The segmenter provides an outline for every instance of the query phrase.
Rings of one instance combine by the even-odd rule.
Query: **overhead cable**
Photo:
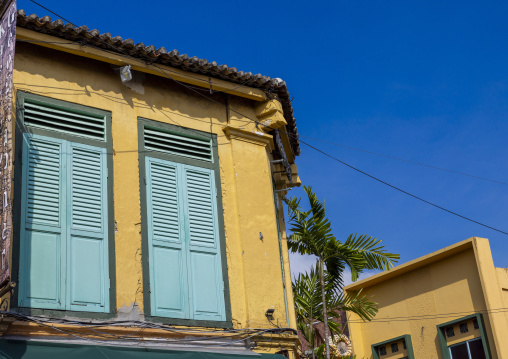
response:
[[[293,134],[283,131],[279,131],[286,134],[290,137],[300,141],[302,143],[318,152],[364,175],[398,191],[453,215],[479,225],[493,230],[503,234],[508,235],[508,232],[503,231],[493,227],[459,214],[408,192],[402,189],[365,172],[331,155],[303,141]],[[162,68],[153,62],[149,62],[149,65],[153,66],[168,78],[211,101],[224,106],[234,112],[257,124],[273,130],[271,127],[259,122],[240,112],[227,106],[192,88],[182,82],[175,79]],[[123,51],[99,38],[100,41],[124,55],[137,61],[144,61],[128,54]],[[77,28],[77,26],[65,18],[43,6],[34,0],[29,0],[32,2],[50,12],[56,16],[61,18]]]
[[[321,142],[349,149],[366,153],[396,160],[417,165],[426,167],[438,170],[447,172],[478,179],[492,182],[504,185],[508,185],[508,182],[505,182],[484,177],[482,177],[444,168],[431,165],[419,162],[417,162],[401,158],[370,151],[341,144],[315,138],[303,135],[299,136],[305,138],[312,140]]]

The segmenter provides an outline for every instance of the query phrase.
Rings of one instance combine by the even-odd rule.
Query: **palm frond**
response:
[[[383,241],[364,234],[364,235],[350,234],[344,244],[350,248],[357,251],[365,260],[365,269],[371,269],[388,270],[393,267],[396,262],[400,259],[400,255],[387,252],[384,245],[379,244]]]
[[[369,321],[374,318],[378,311],[378,304],[372,301],[372,297],[365,294],[362,294],[362,290],[361,290],[353,294],[346,293],[342,293],[337,297],[333,304],[337,308],[357,314],[361,319],[365,321]]]

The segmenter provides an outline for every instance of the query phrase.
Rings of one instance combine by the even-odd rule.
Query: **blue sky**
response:
[[[453,211],[508,232],[508,186],[440,171],[306,139],[307,136],[470,174],[508,182],[508,48],[506,44],[508,3],[467,1],[354,1],[311,2],[307,1],[203,1],[181,2],[151,1],[142,3],[128,0],[120,2],[90,0],[83,2],[41,0],[42,4],[78,25],[83,25],[149,45],[162,46],[247,71],[284,79],[292,96],[299,132],[303,140],[383,180]],[[508,267],[508,236],[466,221],[404,195],[351,170],[302,145],[302,154],[297,160],[300,176],[304,184],[311,185],[320,198],[324,199],[337,238],[345,238],[350,233],[365,233],[382,239],[390,251],[400,253],[402,263],[473,236],[489,237],[496,267]],[[41,16],[52,15],[27,0],[18,0],[18,7]],[[303,270],[312,260],[292,256],[292,272]],[[303,190],[294,190],[291,195],[303,196]]]

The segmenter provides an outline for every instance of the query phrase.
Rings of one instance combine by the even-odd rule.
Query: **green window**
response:
[[[380,359],[384,358],[397,359],[413,359],[415,358],[410,335],[407,334],[378,343],[371,345],[372,349],[373,359]]]
[[[144,232],[146,236],[148,258],[148,272],[149,312],[151,316],[181,320],[224,322],[228,320],[224,263],[221,242],[221,229],[218,222],[223,222],[218,211],[218,200],[216,163],[210,135],[179,128],[156,125],[151,121],[141,120],[140,132],[143,149],[140,158],[144,171],[141,184],[144,201]]]
[[[19,283],[18,306],[32,308],[95,312],[110,312],[109,250],[108,169],[106,147],[103,140],[106,130],[106,118],[67,109],[63,103],[52,100],[47,105],[40,96],[17,94],[23,107],[22,142],[17,141],[17,152],[21,151],[21,181],[19,209]],[[96,140],[102,145],[94,145]]]
[[[441,347],[441,352],[444,359],[487,359],[491,358],[488,342],[482,315],[478,313],[454,320],[437,326],[439,343]]]

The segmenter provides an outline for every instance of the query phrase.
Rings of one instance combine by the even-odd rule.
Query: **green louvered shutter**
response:
[[[187,254],[188,260],[189,301],[191,308],[191,319],[225,321],[224,290],[217,219],[216,190],[214,180],[214,174],[212,170],[186,165],[182,165],[185,186],[183,186],[185,202],[185,217],[187,238],[189,250]]]
[[[147,203],[150,281],[151,315],[175,318],[188,318],[189,313],[188,302],[188,293],[186,277],[187,267],[185,252],[186,246],[182,223],[181,197],[178,190],[182,184],[179,178],[179,165],[168,161],[146,157],[146,164]]]
[[[66,231],[64,189],[66,185],[65,176],[66,166],[64,154],[65,141],[27,134],[25,132],[24,137],[23,155],[22,208],[20,248],[20,281],[19,305],[23,307],[34,307],[52,309],[64,309],[65,303],[64,277],[62,274],[65,267],[65,253],[66,249],[65,236]]]
[[[68,225],[68,260],[67,307],[71,310],[83,311],[104,312],[109,310],[108,238],[107,182],[106,149],[74,143],[68,143],[68,185],[70,189],[67,193],[68,213],[67,217]]]

